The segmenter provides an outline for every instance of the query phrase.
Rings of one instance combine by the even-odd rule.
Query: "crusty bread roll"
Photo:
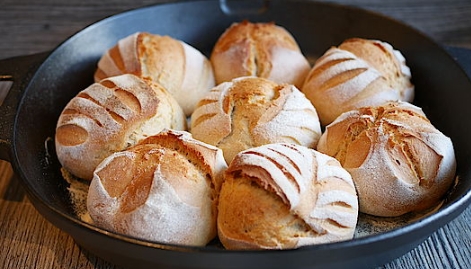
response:
[[[439,202],[450,187],[454,180],[456,165],[454,150],[451,140],[433,126],[419,107],[413,105],[406,102],[391,102],[378,107],[366,107],[344,113],[327,127],[319,142],[317,149],[322,152],[338,159],[344,168],[350,172],[357,188],[361,212],[373,215],[389,217],[402,215],[406,213],[424,210],[431,207]]]
[[[358,216],[358,203],[355,188],[350,175],[334,158],[299,145],[279,143],[266,145],[244,151],[237,155],[226,171],[219,198],[218,213],[218,236],[224,247],[228,249],[283,249],[296,248],[305,245],[327,243],[351,239],[354,234]]]
[[[300,88],[302,85],[306,76],[310,69],[310,65],[308,61],[301,51],[296,41],[290,33],[284,28],[273,23],[253,23],[246,21],[233,24],[220,36],[213,49],[210,59],[213,66],[217,85],[223,82],[231,81],[234,78],[244,76],[256,76],[269,79],[279,83],[287,83],[292,84]]]
[[[106,158],[97,168],[90,186],[87,199],[87,207],[91,217],[95,224],[106,229],[116,232],[147,240],[192,246],[204,246],[216,236],[217,200],[218,194],[227,165],[223,158],[221,150],[193,139],[188,132],[167,130],[146,139],[135,146],[124,151],[115,153]]]
[[[298,144],[309,147],[315,147],[321,134],[320,123],[315,109],[310,102],[295,86],[287,84],[279,84],[263,78],[253,77],[242,77],[220,84],[211,90],[209,94],[199,102],[191,118],[191,132],[195,138],[223,149],[225,160],[229,163],[237,153],[248,148],[276,142],[285,142]]]
[[[414,86],[411,82],[411,72],[409,67],[407,66],[405,58],[400,51],[395,49],[388,43],[383,41],[358,38],[351,38],[346,40],[339,45],[339,49],[348,51],[367,62],[383,75],[391,88],[398,90],[400,95],[400,100],[408,102],[412,102],[414,95]]]
[[[391,45],[382,41],[353,38],[345,41],[338,47],[332,47],[317,60],[308,75],[301,89],[317,109],[322,125],[327,125],[344,112],[366,106],[377,106],[389,101],[404,101],[411,102],[414,96],[414,87],[411,82],[411,73],[405,62],[405,59],[399,51],[393,49]]]
[[[64,108],[57,122],[55,141],[56,150],[59,161],[66,170],[79,178],[91,180],[96,166],[106,157],[112,153],[136,144],[139,140],[158,133],[165,128],[181,130],[186,130],[186,118],[181,108],[171,95],[160,85],[149,80],[145,80],[130,74],[112,77],[91,85],[76,95]]]
[[[200,51],[182,41],[167,36],[163,36],[142,32],[138,32],[134,34],[122,39],[102,56],[98,63],[98,67],[95,74],[95,81],[99,81],[107,77],[128,73],[134,74],[138,76],[148,78],[160,84],[170,92],[180,105],[187,116],[191,114],[196,104],[215,84],[213,72],[210,62]]]

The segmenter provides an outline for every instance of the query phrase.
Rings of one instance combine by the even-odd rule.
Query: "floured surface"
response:
[[[360,213],[356,229],[355,230],[354,238],[360,238],[381,233],[400,228],[413,223],[436,212],[441,207],[443,203],[441,203],[435,207],[423,212],[406,214],[406,215],[398,217],[390,218],[377,217]],[[89,184],[90,183],[73,177],[69,173],[62,171],[64,177],[70,185],[68,188],[72,205],[76,215],[80,220],[90,224],[94,224],[86,208],[86,201]],[[457,183],[459,179],[455,179]],[[210,244],[213,244],[213,240]]]
[[[392,217],[388,218],[384,217],[378,217],[361,213],[359,214],[359,218],[355,232],[354,238],[358,238],[390,231],[391,230],[403,227],[414,222],[434,213],[441,207],[442,203],[441,203],[435,207],[423,212],[417,213],[411,213],[398,217]]]
[[[63,168],[61,170],[63,178],[70,184],[68,189],[72,206],[73,206],[74,212],[79,219],[85,222],[92,224],[92,220],[88,212],[86,205],[86,201],[88,192],[89,184],[90,182],[76,178]]]

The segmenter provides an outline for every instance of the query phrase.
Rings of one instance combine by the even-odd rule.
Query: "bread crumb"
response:
[[[64,179],[69,183],[69,187],[67,189],[69,193],[71,204],[77,217],[81,220],[90,224],[94,224],[88,212],[86,204],[88,192],[89,184],[91,182],[84,180],[80,179],[74,176],[64,168],[61,168],[61,172]]]

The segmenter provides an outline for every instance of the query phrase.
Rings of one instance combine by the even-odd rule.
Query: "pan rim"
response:
[[[260,251],[253,251],[245,250],[241,251],[202,247],[182,246],[151,241],[140,239],[106,230],[83,221],[45,202],[41,197],[23,178],[26,178],[19,161],[16,151],[16,143],[12,143],[12,150],[13,154],[12,163],[14,163],[16,173],[20,173],[20,177],[30,197],[31,196],[49,210],[61,218],[76,225],[87,228],[88,230],[136,245],[158,249],[173,250],[182,252],[229,253],[260,253]],[[316,245],[302,247],[295,250],[314,251],[318,249],[338,249],[375,243],[418,231],[432,223],[441,223],[440,227],[446,223],[444,219],[451,215],[458,215],[471,203],[471,193],[468,189],[468,192],[460,196],[455,198],[453,202],[445,205],[435,213],[420,220],[402,227],[378,234],[353,239],[345,241]],[[69,42],[72,42],[78,35],[102,24],[109,20],[113,19],[117,16],[127,16],[137,9],[131,10],[116,14],[94,23],[86,27],[64,41],[50,54],[46,58],[39,66],[38,70],[53,56],[55,51]],[[179,4],[191,1],[186,1],[182,2],[174,2],[164,3],[142,7],[136,10],[151,8],[156,6],[172,4]],[[293,250],[264,250],[264,252],[271,253],[275,252],[278,254],[293,251]],[[325,5],[346,7],[338,4],[321,3],[315,3]],[[433,40],[427,38],[433,43],[441,47],[440,45]],[[417,33],[424,34],[414,28],[411,28]],[[208,0],[197,0],[197,2],[208,2]],[[31,81],[36,78],[37,69]],[[377,15],[377,13],[366,10],[368,12]],[[307,2],[305,1],[296,1],[290,0],[294,2]],[[347,6],[348,8],[357,9],[357,8]],[[17,121],[15,118],[15,126]],[[14,133],[13,137],[17,137]],[[36,207],[38,205],[32,204]],[[383,16],[389,19],[389,17]]]

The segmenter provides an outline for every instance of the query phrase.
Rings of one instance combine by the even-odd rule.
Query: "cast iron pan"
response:
[[[460,214],[469,204],[471,197],[471,127],[466,117],[471,115],[471,82],[462,68],[445,49],[417,31],[398,22],[364,10],[330,4],[301,1],[254,1],[264,5],[258,8],[247,7],[240,1],[196,1],[156,5],[122,13],[103,20],[86,28],[67,40],[50,53],[14,58],[0,61],[0,74],[5,79],[14,80],[13,86],[0,109],[0,157],[11,162],[35,207],[49,221],[72,236],[80,246],[102,258],[118,265],[134,268],[318,268],[367,268],[383,264],[406,253],[419,244],[439,228]],[[416,87],[416,98],[414,103],[422,108],[435,126],[451,138],[455,147],[458,166],[458,183],[446,198],[446,202],[438,212],[406,226],[389,231],[344,242],[304,247],[294,250],[270,251],[228,251],[216,246],[200,247],[188,247],[148,242],[109,232],[83,222],[74,215],[67,191],[67,184],[62,178],[54,151],[53,140],[56,121],[65,104],[81,90],[91,84],[96,64],[100,56],[120,39],[137,31],[147,31],[180,39],[192,45],[208,55],[220,34],[233,22],[244,19],[261,22],[273,21],[289,30],[297,40],[306,56],[315,58],[325,52],[330,46],[339,44],[345,39],[351,37],[375,38],[388,42],[404,54],[413,73],[413,81]]]

